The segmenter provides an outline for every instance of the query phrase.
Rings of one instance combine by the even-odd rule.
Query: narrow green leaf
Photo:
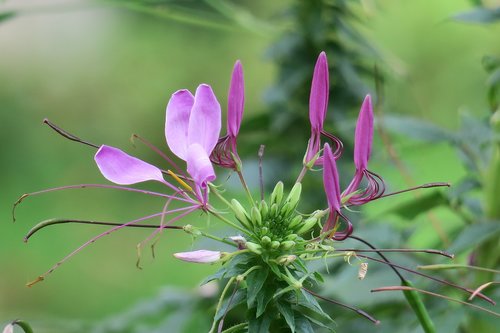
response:
[[[466,12],[455,15],[453,18],[460,21],[471,23],[492,23],[496,21],[500,20],[500,7],[496,8],[491,8],[479,7],[479,8]]]
[[[227,297],[223,302],[219,310],[215,316],[214,319],[216,321],[220,320],[224,315],[226,313],[238,305],[244,302],[246,298],[246,290],[244,289],[238,289],[232,298],[231,297]]]
[[[295,331],[295,323],[294,312],[290,303],[286,302],[278,302],[277,305],[278,310],[283,316],[292,333],[296,332]]]
[[[224,266],[216,272],[215,273],[208,276],[200,283],[200,286],[202,286],[214,280],[218,280],[222,279],[226,272],[227,272],[227,268]]]
[[[272,320],[272,316],[270,312],[265,312],[263,316],[258,316],[255,318],[252,317],[249,321],[248,333],[269,333],[269,328],[271,324]]]
[[[388,210],[384,213],[390,213],[395,214],[399,216],[408,220],[412,220],[420,214],[425,213],[430,210],[434,208],[439,206],[448,204],[448,201],[441,191],[434,191],[423,195],[409,201],[396,206],[396,207]]]
[[[404,295],[412,309],[415,313],[425,333],[435,333],[437,332],[434,325],[420,296],[415,290],[403,290]],[[413,287],[412,283],[408,279],[401,282],[403,286]]]
[[[486,241],[498,235],[500,231],[500,223],[496,221],[487,222],[479,223],[468,226],[463,229],[452,244],[447,251],[457,254],[477,246]]]
[[[260,317],[265,311],[267,306],[272,299],[273,298],[274,290],[273,288],[263,288],[257,296],[257,304],[256,317]]]
[[[269,271],[268,268],[260,268],[262,269],[257,269],[253,271],[246,277],[247,287],[247,303],[249,308],[253,307],[253,305],[258,294],[261,290],[268,276]]]
[[[307,317],[298,315],[295,319],[297,328],[297,333],[314,333],[314,330],[308,318]]]

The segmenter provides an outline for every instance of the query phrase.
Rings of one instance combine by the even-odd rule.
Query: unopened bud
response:
[[[231,202],[231,207],[236,217],[240,222],[242,224],[249,229],[252,229],[251,224],[250,218],[249,218],[245,209],[236,199],[232,199]]]
[[[297,239],[298,237],[298,235],[296,234],[291,234],[287,236],[286,235],[285,240],[293,241]]]
[[[301,226],[296,232],[299,236],[300,235],[308,231],[314,227],[318,220],[317,219],[313,217],[309,217],[303,222]]]
[[[187,233],[192,235],[196,237],[201,235],[201,232],[196,228],[189,224],[183,226],[183,230]]]
[[[266,201],[262,200],[260,204],[260,208],[261,216],[264,218],[266,218],[269,212],[269,207]]]
[[[289,250],[294,247],[296,243],[294,241],[288,240],[286,241],[281,242],[281,244],[280,248],[286,251]]]
[[[270,208],[270,216],[273,217],[277,217],[278,213],[278,205],[275,203],[273,203]]]
[[[260,212],[258,208],[256,207],[252,207],[251,210],[251,218],[253,223],[257,226],[261,226],[262,224],[262,217]]]
[[[282,256],[277,259],[277,263],[280,265],[282,265],[286,266],[290,264],[296,260],[297,258],[297,256],[295,255],[284,255],[286,256]]]
[[[261,234],[266,235],[268,233],[269,229],[266,227],[262,227],[261,230]]]
[[[289,225],[289,229],[293,229],[295,228],[302,222],[303,218],[301,215],[297,215],[290,221]]]
[[[229,237],[229,239],[237,244],[239,249],[243,249],[246,248],[246,240],[243,236],[237,235],[239,236],[233,236]]]
[[[251,242],[247,242],[246,245],[247,249],[248,249],[252,252],[259,255],[262,254],[262,249],[261,245]]]
[[[270,245],[272,241],[271,238],[267,236],[263,236],[261,239],[261,244],[265,246],[266,246]]]
[[[280,247],[281,243],[278,241],[272,241],[271,244],[271,248],[274,249],[278,249]]]
[[[286,198],[285,202],[289,204],[289,211],[286,212],[289,213],[295,210],[299,202],[301,194],[302,187],[301,183],[295,183],[295,184],[292,188],[287,198]]]
[[[271,195],[271,204],[280,204],[283,198],[284,186],[283,182],[279,181],[276,185]]]

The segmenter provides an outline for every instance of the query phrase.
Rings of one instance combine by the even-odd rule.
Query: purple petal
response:
[[[114,183],[121,185],[128,185],[146,181],[153,180],[161,182],[165,182],[160,169],[135,157],[129,155],[119,149],[104,145],[98,150],[94,158],[100,171],[105,178]]]
[[[205,151],[207,155],[210,155],[218,140],[221,127],[221,108],[210,86],[202,83],[197,89],[189,121],[188,134],[188,146],[195,143],[201,145]]]
[[[332,151],[328,143],[325,143],[324,147],[323,174],[324,187],[327,198],[328,203],[331,211],[330,214],[334,211],[340,212],[341,202],[341,194],[339,184],[339,178],[336,165],[335,159],[333,155]]]
[[[188,130],[190,115],[194,102],[194,96],[187,90],[179,90],[172,95],[167,106],[166,113],[165,134],[167,143],[171,151],[181,159],[186,160],[188,140]]]
[[[323,130],[323,123],[326,116],[329,94],[329,76],[327,59],[325,52],[321,52],[318,58],[315,67],[311,87],[309,106],[309,116],[312,128],[318,131]]]
[[[234,137],[237,137],[241,124],[244,107],[244,80],[242,66],[239,60],[235,64],[232,74],[228,96],[228,105],[227,126],[227,130],[228,134]]]
[[[8,324],[8,325],[4,327],[3,332],[4,333],[13,333],[14,331],[14,326],[12,324]]]
[[[354,150],[354,162],[357,169],[360,170],[367,169],[368,161],[370,157],[372,147],[373,133],[373,111],[372,106],[371,99],[370,95],[367,95],[363,102],[357,122],[355,133]]]
[[[211,162],[208,155],[204,149],[201,145],[195,143],[188,147],[187,161],[187,170],[193,179],[196,185],[202,188],[206,188],[207,183],[215,180],[216,176]]]
[[[211,263],[220,260],[221,256],[221,251],[200,250],[195,251],[183,252],[172,254],[178,259],[189,262],[202,263]]]

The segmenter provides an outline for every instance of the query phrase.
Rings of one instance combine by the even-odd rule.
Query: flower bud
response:
[[[269,229],[266,227],[262,227],[261,230],[261,234],[265,235],[266,234],[268,233]]]
[[[232,199],[231,202],[231,207],[236,217],[240,222],[242,224],[249,229],[252,229],[252,224],[250,219],[245,209],[236,199]]]
[[[272,241],[270,237],[266,236],[263,236],[261,239],[261,243],[262,245],[267,247],[267,246],[271,244]]]
[[[293,241],[297,239],[298,237],[298,235],[296,234],[291,234],[287,236],[286,235],[285,240],[289,241],[287,240]]]
[[[287,251],[294,247],[296,243],[295,242],[291,240],[289,240],[281,242],[281,244],[280,248],[286,251]]]
[[[277,259],[277,263],[280,265],[282,265],[286,266],[290,264],[297,259],[297,256],[293,255],[284,255],[286,256],[282,256],[278,258]]]
[[[196,251],[182,252],[172,254],[178,259],[189,262],[202,263],[212,263],[217,261],[221,259],[222,255],[221,251],[198,250]]]
[[[262,224],[262,217],[260,212],[258,208],[256,207],[252,207],[251,210],[251,218],[253,223],[257,226],[261,226]]]
[[[314,227],[314,226],[318,221],[317,219],[313,217],[310,217],[306,219],[301,226],[295,233],[299,235],[302,234],[308,231]]]
[[[243,249],[246,248],[246,240],[243,236],[237,235],[239,236],[233,236],[229,237],[229,239],[237,244],[239,249]]]
[[[196,237],[201,235],[201,232],[196,228],[189,224],[183,226],[183,230],[187,233],[192,235]]]
[[[269,212],[269,207],[266,201],[262,200],[260,204],[260,212],[263,219],[265,219],[267,216]]]
[[[289,229],[293,229],[299,225],[302,222],[303,218],[301,215],[297,215],[290,221],[289,225]]]
[[[246,245],[247,249],[248,249],[252,252],[259,255],[262,254],[262,249],[261,245],[251,242],[247,242]]]
[[[301,193],[302,187],[301,183],[295,183],[295,184],[292,188],[288,196],[284,202],[289,204],[289,205],[286,212],[287,214],[295,210],[299,202]]]
[[[268,214],[272,217],[277,217],[278,215],[278,205],[275,203],[273,203],[270,208],[270,213]]]
[[[274,249],[278,249],[280,247],[281,243],[278,241],[272,241],[271,244],[271,248]]]
[[[279,181],[276,185],[271,195],[271,204],[280,204],[283,198],[283,194],[284,188],[283,182]]]

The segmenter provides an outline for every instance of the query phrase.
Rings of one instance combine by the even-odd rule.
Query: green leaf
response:
[[[223,278],[229,278],[243,273],[248,270],[247,264],[254,258],[254,256],[245,252],[234,257],[219,270],[215,273],[205,278],[200,285],[203,285],[211,281],[215,280],[219,280]]]
[[[477,246],[486,241],[498,235],[500,231],[500,221],[490,221],[488,222],[484,222],[471,225],[463,229],[448,250],[451,253],[459,253]]]
[[[224,315],[224,314],[228,312],[232,309],[245,301],[246,297],[246,290],[244,289],[238,289],[234,295],[233,297],[227,297],[223,302],[219,310],[215,316],[214,319],[216,321],[220,320]]]
[[[224,275],[227,271],[227,268],[225,267],[220,268],[217,272],[206,277],[200,284],[200,286],[202,286],[214,280],[218,280],[222,279]]]
[[[286,302],[278,302],[277,305],[278,310],[283,316],[292,333],[296,332],[295,331],[295,323],[294,312],[290,303]]]
[[[399,216],[408,220],[412,220],[418,216],[419,214],[424,213],[434,208],[439,206],[448,204],[448,201],[444,194],[440,191],[433,191],[410,201],[398,205],[394,208],[388,210],[386,213],[390,213],[395,214]]]
[[[314,333],[314,330],[309,320],[309,319],[304,316],[298,316],[295,318],[297,329],[297,333]]]
[[[304,314],[302,315],[310,321],[310,322],[315,324],[316,325],[326,329],[331,332],[332,332],[336,331],[331,327],[324,323],[306,314]],[[333,323],[334,323],[333,319],[332,322]]]
[[[302,306],[311,310],[316,314],[328,321],[333,323],[334,322],[332,318],[326,313],[325,313],[320,305],[314,297],[314,296],[306,292],[305,290],[301,289],[301,294],[299,294],[298,301],[298,305]]]
[[[455,15],[453,18],[460,21],[472,23],[491,23],[500,20],[500,7],[490,9],[485,7],[481,7],[476,9],[466,12]]]
[[[403,292],[405,297],[410,305],[412,309],[415,313],[425,333],[436,333],[435,327],[419,294],[414,290],[404,290]],[[411,281],[407,280],[402,280],[402,286],[413,287]]]
[[[413,118],[390,115],[384,116],[383,126],[387,129],[393,132],[401,134],[413,138],[425,141],[434,142],[455,142],[456,138],[455,134],[439,127],[433,124],[427,123]]]
[[[17,14],[13,11],[6,11],[8,12],[4,12],[0,13],[0,22],[5,21],[14,17]]]
[[[250,317],[249,322],[248,333],[269,333],[269,328],[271,324],[272,320],[272,312],[264,312],[266,313],[262,316],[256,316],[256,318]]]
[[[265,267],[253,271],[246,276],[247,288],[247,303],[249,308],[253,307],[253,305],[258,294],[261,290],[268,276],[269,271],[267,267]]]
[[[257,296],[257,304],[256,317],[260,317],[265,311],[267,306],[272,299],[273,298],[274,290],[271,286],[270,288],[263,288]]]

